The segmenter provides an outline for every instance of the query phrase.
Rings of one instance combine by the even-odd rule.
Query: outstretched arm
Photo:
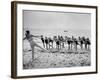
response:
[[[42,36],[38,36],[30,35],[33,37],[40,38]]]
[[[22,39],[25,40],[27,38],[25,37]]]

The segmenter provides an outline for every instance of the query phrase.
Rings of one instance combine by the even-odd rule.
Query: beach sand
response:
[[[35,48],[34,59],[33,61],[32,58],[32,52],[30,47],[28,43],[27,44],[27,40],[24,45],[23,54],[23,69],[32,69],[47,68],[56,68],[71,67],[75,67],[90,66],[91,64],[91,51],[89,50],[82,50],[78,49],[77,51],[73,50],[69,50],[65,48],[61,49],[63,50],[58,51],[55,49],[51,49],[51,53],[48,53],[38,48]]]

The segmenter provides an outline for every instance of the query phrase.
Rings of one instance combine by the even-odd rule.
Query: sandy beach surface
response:
[[[23,69],[31,69],[46,68],[56,68],[71,67],[75,67],[90,66],[91,64],[91,51],[89,50],[84,50],[78,49],[77,51],[75,50],[68,50],[66,47],[62,49],[59,51],[55,49],[56,48],[49,50],[52,52],[50,53],[46,52],[42,50],[41,49],[36,47],[34,53],[34,60],[32,60],[32,52],[28,42],[26,41],[24,41],[23,54]]]

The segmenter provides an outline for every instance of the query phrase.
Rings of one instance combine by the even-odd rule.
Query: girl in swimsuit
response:
[[[44,49],[45,47],[45,41],[43,37],[43,35],[41,35],[41,40],[43,44]]]
[[[34,48],[37,47],[38,47],[43,50],[49,52],[40,46],[35,42],[34,43],[34,38],[41,38],[41,36],[35,36],[31,34],[30,35],[30,31],[28,29],[25,34],[25,38],[23,40],[27,39],[30,44],[32,51],[32,60],[34,60]]]
[[[45,39],[46,48],[48,51],[49,41],[47,37],[46,36]]]

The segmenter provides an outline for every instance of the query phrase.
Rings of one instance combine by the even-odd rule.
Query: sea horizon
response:
[[[45,37],[51,37],[52,38],[54,36],[58,36],[58,35],[62,36],[66,36],[70,37],[74,36],[76,38],[81,37],[85,36],[84,37],[92,39],[91,38],[91,31],[89,30],[66,30],[68,29],[62,30],[64,29],[55,30],[51,29],[53,30],[49,30],[45,29],[47,30],[43,29],[41,30],[39,29],[23,29],[23,33],[24,31],[23,35],[25,36],[25,31],[28,30],[29,30],[32,35],[43,35]]]

